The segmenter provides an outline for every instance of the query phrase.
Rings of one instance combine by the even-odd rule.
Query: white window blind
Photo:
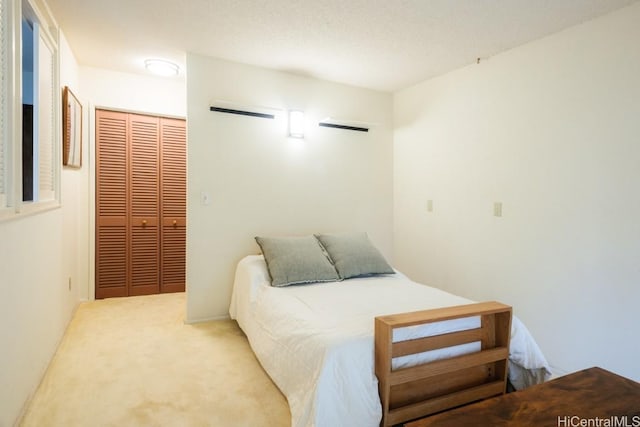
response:
[[[6,118],[7,108],[8,72],[7,68],[8,58],[7,59],[8,51],[6,47],[8,38],[7,34],[8,30],[7,19],[7,8],[5,0],[0,0],[0,209],[6,207],[6,184],[7,180],[6,175],[7,168],[5,162],[7,161],[6,156],[7,149],[6,148],[7,141],[6,134],[6,126],[7,122]]]
[[[44,34],[39,31],[38,62],[38,104],[37,108],[38,126],[37,134],[38,142],[38,201],[45,201],[55,199],[54,174],[54,139],[55,134],[54,119],[54,109],[55,103],[53,82],[54,78],[54,53],[52,48],[48,42],[44,39]]]

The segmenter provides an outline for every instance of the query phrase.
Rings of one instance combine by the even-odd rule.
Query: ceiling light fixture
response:
[[[166,60],[158,59],[147,59],[143,62],[145,63],[145,68],[154,74],[167,77],[172,76],[178,75],[179,71],[179,66],[172,62]]]

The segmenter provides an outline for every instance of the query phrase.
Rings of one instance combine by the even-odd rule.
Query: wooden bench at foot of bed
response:
[[[375,371],[379,384],[379,392],[383,414],[381,425],[385,427],[421,417],[472,402],[505,393],[507,382],[507,371],[512,310],[509,306],[496,302],[479,303],[377,317],[375,319]],[[480,316],[482,326],[478,328],[398,342],[393,342],[393,329],[475,316]],[[480,341],[482,350],[470,354],[434,361],[411,367],[392,370],[392,358]]]

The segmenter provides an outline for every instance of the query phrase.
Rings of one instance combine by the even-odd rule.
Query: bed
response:
[[[374,318],[385,315],[469,304],[473,301],[412,281],[400,273],[299,286],[273,287],[264,257],[260,255],[250,255],[241,260],[237,266],[229,314],[244,331],[255,354],[266,371],[288,400],[294,427],[313,426],[379,426],[382,418],[382,410],[374,364]],[[517,390],[543,381],[550,376],[550,370],[542,353],[524,325],[514,316],[511,323],[511,338],[509,350],[509,380]],[[395,330],[393,341],[450,333],[477,327],[480,321],[476,316]],[[479,351],[480,343],[473,343],[393,359],[393,370]]]

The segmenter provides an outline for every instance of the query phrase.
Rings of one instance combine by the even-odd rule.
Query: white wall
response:
[[[187,100],[188,106],[188,219],[187,268],[188,321],[227,316],[235,266],[243,256],[260,251],[252,238],[257,235],[294,235],[345,230],[365,230],[384,254],[390,257],[392,250],[392,95],[259,68],[188,54]],[[210,112],[209,107],[212,100],[225,100],[241,104],[304,110],[307,121],[305,140],[289,139],[286,132],[287,123],[282,114],[275,120],[262,119]],[[376,123],[369,133],[320,128],[316,122],[327,116],[343,119]],[[200,200],[201,191],[211,196],[211,205],[203,206]]]
[[[79,254],[77,248],[77,226],[83,219],[73,190],[76,180],[76,173],[62,170],[62,208],[0,223],[0,321],[0,416],[0,426],[11,426],[19,417],[25,404],[36,389],[51,359],[71,317],[78,300],[75,285],[69,291],[68,284],[69,277],[75,283],[82,280]],[[77,86],[77,64],[62,33],[60,39],[61,69],[61,85]]]
[[[185,82],[182,78],[174,77],[158,77],[147,74],[134,74],[83,66],[80,69],[81,84],[86,97],[92,106],[167,116],[186,117],[186,89]]]
[[[83,105],[82,168],[62,168],[62,185],[61,200],[63,212],[64,247],[62,252],[64,269],[67,273],[67,280],[71,280],[72,291],[81,299],[86,299],[84,292],[88,282],[88,264],[87,241],[89,233],[88,216],[88,158],[86,125],[88,118],[86,104]],[[64,42],[60,44],[61,88],[68,86],[76,96],[82,99],[82,94],[79,79],[79,68],[74,55],[61,32]]]
[[[394,235],[396,264],[413,278],[477,300],[497,299],[510,304],[532,332],[552,365],[564,372],[598,365],[640,381],[640,366],[637,362],[640,289],[640,48],[640,3],[402,91],[395,95]],[[503,218],[492,217],[494,200],[503,202]],[[433,200],[433,213],[427,213],[425,207],[427,199]]]
[[[88,166],[83,169],[87,172],[86,183],[86,197],[82,199],[87,206],[87,233],[78,240],[87,259],[86,270],[87,279],[86,284],[79,292],[82,299],[93,299],[95,295],[95,108],[104,108],[167,116],[186,117],[186,91],[185,80],[178,78],[165,78],[142,74],[133,74],[82,66],[79,73],[83,96],[81,100],[83,104],[87,120],[85,130],[86,152],[83,156],[83,163],[86,156]]]

